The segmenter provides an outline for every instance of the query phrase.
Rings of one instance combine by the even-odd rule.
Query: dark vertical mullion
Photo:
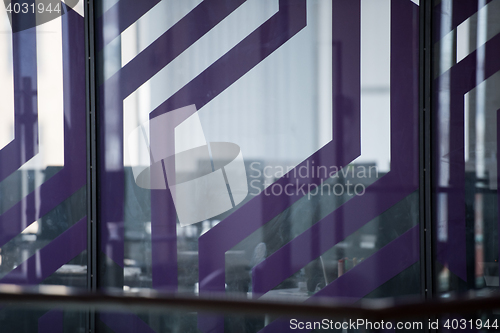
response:
[[[431,181],[432,171],[432,151],[431,96],[431,85],[432,81],[431,70],[432,52],[431,47],[432,17],[432,0],[420,0],[419,25],[419,105],[419,151],[420,155],[419,162],[419,177],[420,181],[419,199],[420,205],[419,209],[420,227],[420,246],[421,286],[422,294],[425,299],[429,299],[433,297],[434,290],[433,269],[433,239],[432,234],[433,230],[432,225],[432,185]],[[433,330],[426,328],[427,332]]]
[[[424,92],[425,88],[425,54],[424,50],[425,40],[425,7],[426,1],[422,0],[419,9],[419,125],[418,123],[419,131],[419,211],[420,233],[420,282],[421,294],[425,299],[427,296],[427,282],[426,275],[427,271],[426,266],[426,244],[425,240],[426,230],[425,224],[426,220],[425,200],[426,196],[425,187],[426,174],[424,170],[425,168],[425,129],[426,125],[425,120],[425,96]]]
[[[432,132],[431,123],[431,60],[431,32],[432,24],[431,20],[432,0],[421,0],[420,5],[420,16],[419,20],[420,24],[419,51],[419,95],[420,111],[419,118],[420,170],[420,189],[419,193],[420,199],[420,242],[421,246],[420,250],[421,260],[421,283],[422,293],[426,299],[432,298],[434,286],[433,279],[433,267],[432,216],[432,187],[431,178],[432,174],[431,165],[432,150],[431,143],[431,136]]]
[[[85,35],[86,69],[86,83],[87,137],[87,202],[88,230],[87,237],[88,241],[87,246],[87,274],[88,288],[91,292],[97,290],[97,223],[97,148],[96,139],[97,128],[96,117],[96,87],[95,64],[95,28],[94,15],[95,9],[93,0],[81,0],[86,2],[84,3],[85,19]],[[87,332],[95,332],[95,311],[90,307],[89,312]]]
[[[432,0],[423,0],[424,22],[423,32],[424,36],[424,44],[422,50],[424,57],[423,99],[424,133],[424,177],[425,185],[424,189],[425,221],[425,238],[426,284],[426,298],[432,298],[434,293],[434,288],[435,284],[433,271],[434,267],[433,217],[432,204],[433,200],[432,195],[432,158],[433,154],[432,145],[432,54]]]

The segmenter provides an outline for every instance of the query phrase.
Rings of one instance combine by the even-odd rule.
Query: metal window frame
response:
[[[87,229],[87,287],[90,292],[97,292],[97,286],[97,209],[98,205],[97,188],[97,158],[98,154],[97,147],[97,133],[98,127],[96,113],[96,70],[95,63],[96,59],[95,38],[95,24],[94,15],[95,13],[94,0],[83,0],[84,4],[85,37],[86,81],[86,106],[87,114],[86,118],[87,134],[87,217],[88,224]],[[95,310],[90,306],[88,313],[88,319],[86,332],[95,332]]]
[[[420,240],[421,274],[421,288],[423,296],[427,299],[432,298],[434,291],[433,268],[433,253],[434,247],[432,234],[433,230],[432,219],[432,148],[431,89],[432,78],[431,74],[432,56],[431,51],[432,43],[431,39],[432,23],[432,0],[420,0],[420,14],[419,21],[420,25],[419,48],[419,110],[419,150],[420,154],[419,163],[419,195]]]

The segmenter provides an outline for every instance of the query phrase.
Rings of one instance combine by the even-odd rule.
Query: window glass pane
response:
[[[11,1],[0,4],[0,161],[0,283],[23,285],[51,284],[87,288],[87,267],[86,126],[84,18],[61,2],[51,2],[53,18],[47,21],[42,21],[43,16],[33,13],[34,6],[17,14],[8,11]],[[24,311],[2,306],[0,310],[0,324],[2,330],[16,332],[35,332],[46,318],[54,318],[54,326],[72,323],[65,331],[78,332],[73,326],[85,327],[84,315],[76,315],[60,311]],[[13,1],[12,6],[20,5]]]
[[[99,277],[101,286],[136,290],[152,288],[196,295],[214,293],[238,294],[251,299],[276,298],[292,301],[313,301],[321,296],[348,298],[353,302],[362,298],[420,294],[419,228],[418,223],[418,4],[412,0],[302,1],[255,0],[237,1],[204,0],[136,2],[122,1],[101,4],[98,16],[100,149],[100,212]],[[224,330],[224,318],[199,314],[195,320],[200,331]],[[102,314],[100,322],[111,328],[120,318]],[[141,318],[156,331],[168,330],[152,318]],[[283,322],[268,320],[265,330],[276,333]]]
[[[497,112],[500,108],[500,99],[498,93],[500,85],[499,58],[494,54],[498,50],[500,37],[500,3],[496,1],[472,1],[465,3],[444,1],[434,6],[435,17],[434,48],[434,83],[433,96],[435,109],[434,118],[434,170],[434,209],[436,253],[435,272],[438,293],[445,296],[451,291],[462,291],[472,289],[482,289],[486,292],[499,287],[498,267],[498,201],[497,152],[498,146],[497,123]]]
[[[500,2],[479,0],[465,3],[444,1],[434,7],[434,27],[434,87],[432,96],[434,101],[434,171],[434,230],[435,251],[434,276],[437,294],[441,297],[449,297],[450,293],[470,291],[472,296],[483,297],[497,290],[499,285],[498,210],[498,112],[500,105],[498,90],[500,86],[500,62],[497,55],[500,47]],[[498,311],[484,311],[469,314],[444,316],[442,322],[464,320],[484,325],[483,330],[499,321]]]

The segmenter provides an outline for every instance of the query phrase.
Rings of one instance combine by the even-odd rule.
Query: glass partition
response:
[[[433,127],[434,169],[433,178],[434,210],[433,214],[435,251],[434,276],[438,297],[448,297],[450,292],[476,290],[479,295],[490,295],[498,290],[499,283],[498,212],[498,112],[500,105],[498,90],[500,86],[500,62],[497,55],[500,48],[500,2],[480,0],[465,2],[442,1],[434,5],[433,63],[434,71],[432,94],[433,102]],[[496,310],[460,316],[449,316],[450,320],[484,323],[488,325],[497,325],[499,317]]]
[[[131,291],[151,288],[195,295],[222,293],[256,299],[275,298],[308,302],[320,297],[360,299],[420,294],[420,259],[418,173],[418,74],[419,4],[412,0],[300,1],[238,0],[134,1],[98,1],[97,31],[100,139],[99,190],[99,283],[102,288],[118,288]],[[229,319],[222,316],[199,314],[189,324],[203,332],[230,330],[284,332],[283,321],[269,318],[263,323],[247,326],[243,318]],[[110,328],[120,318],[102,314],[98,324]],[[159,318],[142,318],[155,331]]]
[[[435,178],[434,176],[436,262],[435,266],[438,292],[443,293],[451,291],[473,289],[498,289],[498,253],[497,118],[500,100],[497,93],[500,86],[499,59],[493,54],[498,50],[500,6],[496,1],[472,1],[466,4],[455,4],[449,1],[443,1],[434,7],[436,30],[434,34],[434,79],[433,83],[434,117]]]
[[[59,12],[49,19],[36,12],[17,12],[18,1],[5,1],[0,6],[0,244],[0,283],[23,285],[51,284],[87,288],[87,209],[86,98],[84,17],[68,6],[59,2]],[[19,332],[34,332],[42,327],[40,323],[50,317],[55,326],[63,323],[63,319],[72,316],[61,310],[57,312],[17,310],[4,306],[0,310],[0,325],[2,331]],[[80,314],[71,319],[74,325],[82,328],[71,332],[84,332],[86,323],[85,314]]]
[[[388,297],[401,301],[413,297],[447,299],[457,293],[472,292],[476,298],[494,295],[499,285],[498,208],[498,121],[500,74],[500,0],[88,0],[4,0],[0,14],[0,284],[27,285],[59,285],[106,292],[114,289],[131,294],[158,291],[200,299],[214,297],[307,304],[342,301],[348,304]],[[0,307],[0,331],[113,332],[281,332],[294,331],[290,319],[262,312],[255,316],[196,310],[183,313],[144,311],[123,312],[86,309],[19,307],[6,303]],[[500,318],[491,306],[429,319],[442,325],[423,329],[456,330],[464,325],[471,330],[493,329]],[[348,331],[342,327],[327,327],[331,331]]]

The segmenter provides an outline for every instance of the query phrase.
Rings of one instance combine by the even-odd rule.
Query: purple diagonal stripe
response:
[[[437,241],[436,256],[440,262],[448,264],[449,269],[463,280],[467,281],[466,266],[466,250],[465,239],[466,235],[465,224],[465,179],[464,146],[464,94],[471,90],[479,84],[476,78],[476,73],[478,69],[477,58],[478,51],[484,53],[485,57],[484,66],[484,81],[500,69],[500,63],[497,58],[500,51],[500,33],[492,38],[453,67],[435,80],[433,96],[439,96],[441,91],[450,91],[450,113],[449,160],[450,174],[448,188],[446,192],[448,196],[448,221],[448,236],[446,242]],[[440,166],[436,163],[435,174],[435,179],[439,179]],[[440,110],[439,100],[435,98],[434,103],[435,110]],[[435,121],[439,124],[439,112],[435,112]],[[436,162],[446,157],[437,155]],[[438,188],[434,188],[438,194],[442,191]]]
[[[357,230],[362,226],[389,208],[414,191],[417,187],[408,185],[404,191],[398,190],[396,173],[392,173],[382,178],[378,183],[368,187],[365,195],[353,198],[307,230],[281,248],[253,269],[253,276],[252,280],[255,297],[267,292],[275,287],[284,280]]]
[[[37,69],[36,46],[36,27],[12,34],[13,42],[13,60],[14,88],[15,138],[6,146],[0,150],[0,181],[2,181],[38,153],[38,126],[37,103]],[[14,15],[13,19],[22,19],[22,15]]]
[[[334,1],[333,6],[333,45],[334,49],[333,96],[334,107],[333,118],[333,140],[295,168],[310,164],[342,167],[346,165],[360,154],[360,81],[360,65],[359,61],[360,49],[360,1]],[[257,196],[233,213],[223,221],[199,238],[199,270],[200,292],[224,291],[225,279],[225,271],[224,253],[299,199],[306,193],[294,190],[294,195],[288,196],[284,193],[278,196],[271,193],[266,196],[264,192]],[[223,329],[223,318],[217,318],[200,316],[198,327],[205,332]],[[276,182],[283,187],[290,183],[295,184],[296,180],[303,184],[304,180],[296,179],[291,171],[290,173]],[[305,15],[298,10],[306,8],[296,8],[289,6],[288,11],[292,9],[297,11],[294,16]],[[282,12],[284,3],[280,1],[280,12],[271,18],[287,12]],[[200,96],[200,102],[196,101],[198,107],[204,105],[203,96]],[[309,182],[319,184],[322,179],[314,178]],[[274,29],[283,29],[277,23]],[[298,22],[296,17],[292,22]],[[270,23],[268,21],[261,28]],[[174,99],[171,103],[176,104]]]
[[[1,279],[0,283],[6,283],[22,285],[34,285],[42,283],[44,279],[52,275],[55,271],[81,253],[87,246],[87,217],[85,216],[79,221],[53,240],[47,245],[38,251],[22,264]],[[25,276],[22,269],[27,265],[27,273]]]
[[[215,259],[228,250],[294,202],[303,196],[295,192],[291,197],[284,194],[277,196],[270,193],[267,197],[263,191],[259,196],[257,196],[232,214],[225,220],[199,238],[200,252],[200,289],[207,291],[213,290],[218,291],[224,290],[224,280],[210,282],[205,279],[211,274],[224,269],[224,260],[222,255],[222,261]],[[359,117],[359,108],[343,108],[339,107],[335,109],[334,118],[335,129],[334,134],[334,140],[342,141],[342,137],[337,136],[340,129],[340,122],[341,118],[354,119],[352,128],[355,135],[346,139],[346,143],[357,142],[352,147],[353,152],[342,158],[343,152],[335,152],[335,144],[330,143],[297,166],[298,168],[314,161],[316,165],[344,165],[348,163],[359,154],[359,142],[355,138],[359,138]],[[343,77],[358,79],[358,86],[354,93],[358,93],[357,101],[359,101],[359,60],[353,67],[343,66],[345,71]],[[293,183],[296,182],[292,171],[286,176],[276,182],[285,186],[288,182]],[[349,15],[344,12],[334,11],[337,16]],[[343,4],[353,4],[357,1],[344,1]],[[359,58],[359,47],[354,50]],[[353,23],[359,33],[359,20],[357,25]],[[345,56],[352,58],[352,54],[346,52]],[[354,13],[359,15],[359,6]],[[310,182],[321,182],[315,178]],[[338,94],[339,99],[346,96]],[[356,40],[351,43],[356,45]],[[339,159],[335,158],[340,155]]]
[[[478,0],[441,0],[433,9],[432,18],[433,26],[436,27],[433,31],[433,41],[437,42],[447,34],[457,27],[463,22],[478,11],[480,9]],[[451,16],[451,26],[446,28],[445,30],[441,29],[441,21],[444,16]],[[493,0],[487,0],[482,4],[484,6]]]
[[[72,194],[85,185],[85,160],[82,165],[75,168],[66,167],[39,187],[39,188],[27,196],[0,216],[0,246],[2,246],[20,233],[25,227],[20,222],[24,219],[32,222],[37,220],[48,213],[57,206],[72,195]],[[43,199],[35,209],[34,205],[30,205],[25,209],[22,208],[25,203],[35,203],[34,199],[37,194]]]
[[[85,93],[85,82],[84,31],[83,18],[73,11],[69,11],[66,15],[62,16],[63,32],[63,75],[64,101],[64,151],[65,167],[60,171],[0,216],[0,246],[2,246],[21,232],[25,228],[22,224],[23,219],[31,223],[48,213],[86,184],[86,148]],[[35,208],[34,198],[38,194],[42,199]],[[21,33],[31,30],[26,30]]]
[[[401,272],[419,261],[419,226],[415,226],[387,245],[363,261],[329,284],[324,288],[309,298],[306,302],[314,302],[316,297],[343,297],[345,301],[354,303],[399,274]],[[288,321],[284,319],[278,319],[262,329],[259,333],[271,333],[278,332],[282,333],[299,331],[306,332],[311,331],[306,329],[300,330],[292,330]],[[354,284],[357,288],[351,288]]]
[[[279,0],[279,12],[274,15],[199,75],[150,113],[150,119],[166,112],[191,104],[195,104],[198,110],[205,105],[239,79],[306,26],[306,3],[302,0]]]
[[[390,243],[382,248],[367,259],[351,269],[344,275],[340,277],[315,294],[313,297],[347,297],[355,300],[359,300],[409,267],[419,261],[419,226],[417,225],[407,231]],[[351,288],[353,284],[358,288]],[[312,298],[307,301],[314,301]]]
[[[406,77],[416,77],[418,68],[415,62],[417,53],[414,44],[419,39],[412,19],[418,11],[411,2],[399,1],[396,5],[393,0],[391,8],[392,12],[391,71],[391,171],[386,175],[367,188],[364,195],[355,197],[344,204],[267,258],[253,269],[253,289],[256,295],[266,293],[284,280],[367,223],[400,201],[418,188],[418,137],[416,133],[416,125],[418,120],[417,97],[416,93],[417,82],[402,84],[407,81]],[[317,244],[312,248],[310,244]]]
[[[171,28],[112,77],[106,81],[101,90],[102,102],[101,109],[106,110],[101,113],[102,135],[105,149],[102,149],[101,155],[102,193],[103,191],[101,217],[103,222],[101,228],[101,249],[119,265],[123,267],[123,243],[117,240],[110,243],[108,226],[111,222],[122,221],[124,181],[123,168],[112,171],[106,170],[106,160],[110,159],[106,153],[107,149],[115,149],[105,147],[111,142],[115,142],[121,147],[123,143],[123,99],[144,83],[244,2],[244,0],[229,1],[225,0],[205,0]],[[162,257],[160,262],[153,262],[153,285],[174,287],[177,281],[176,264],[177,257],[176,246],[175,218],[170,212],[170,217],[164,215],[162,221],[162,206],[174,207],[169,194],[154,191],[152,198],[152,228],[161,233],[161,238],[168,240],[167,248],[162,240],[153,242],[152,247],[153,257]],[[123,165],[123,153],[116,152],[118,158],[115,165]],[[123,228],[118,228],[118,237],[123,240]],[[161,262],[167,262],[167,266],[161,265]],[[170,270],[168,274],[164,274],[166,269]],[[116,116],[110,118],[110,113]]]
[[[304,27],[306,23],[305,8],[307,4],[303,1],[294,0],[292,1],[280,1],[279,12],[272,17],[222,57],[156,109],[150,115],[150,119],[169,111],[190,104],[196,104],[198,109],[210,101],[277,49]],[[172,229],[175,222],[172,218]],[[166,261],[173,263],[172,259]],[[152,207],[152,211],[157,208]]]
[[[117,93],[120,100],[124,99],[148,80],[213,28],[242,4],[247,0],[235,0],[231,1],[223,0],[204,0],[190,12],[175,24],[128,63],[118,72],[106,81],[103,88],[106,93],[111,89],[113,94]]]
[[[110,328],[115,332],[124,333],[134,333],[138,332],[145,333],[155,333],[155,331],[148,326],[145,322],[135,315],[124,313],[108,313],[104,312],[99,314],[100,320],[106,324]]]
[[[100,50],[119,35],[126,29],[135,22],[152,8],[162,0],[121,0],[105,12],[103,14],[97,21],[97,31],[102,31],[103,33],[98,34],[98,50]]]
[[[305,1],[280,1],[280,11],[231,50],[192,81],[156,109],[150,115],[150,119],[170,110],[189,104],[195,103],[201,107],[207,103],[237,80],[266,57],[273,52],[305,26]],[[175,219],[171,219],[173,227]],[[166,260],[172,264],[174,260]],[[152,211],[157,209],[152,206]]]
[[[64,333],[64,329],[63,324],[64,317],[63,311],[55,309],[49,311],[39,318],[38,323],[38,333]]]
[[[83,19],[73,12],[63,16],[63,39],[70,42],[63,45],[63,69],[65,129],[64,136],[65,148],[65,167],[58,173],[0,216],[0,247],[22,231],[21,217],[25,217],[27,221],[34,221],[44,215],[85,185],[86,174],[85,149],[85,95],[81,93],[85,88],[84,58],[83,31]],[[34,203],[35,192],[38,192],[42,200],[37,209],[30,207],[23,211],[22,209],[23,203]],[[78,58],[82,61],[77,62]]]
[[[151,240],[152,244],[152,280],[153,288],[173,291],[177,290],[178,279],[177,250],[177,216],[170,188],[165,190],[151,190],[151,220],[152,236]],[[175,128],[183,122],[197,110],[194,106],[181,113],[174,114],[166,125],[160,129],[150,124],[150,139],[152,143],[152,150],[158,144],[165,148],[169,155],[175,153]],[[173,175],[168,176],[166,170],[164,170],[165,181]],[[154,177],[150,177],[152,182],[158,181]],[[175,166],[175,155],[173,163]]]

